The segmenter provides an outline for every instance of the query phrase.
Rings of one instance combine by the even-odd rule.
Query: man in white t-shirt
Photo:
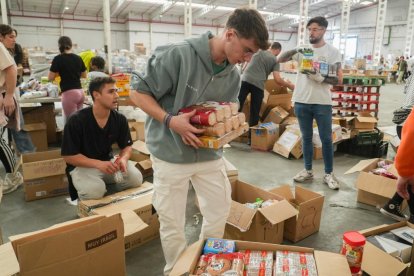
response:
[[[295,114],[298,119],[302,136],[302,140],[305,169],[298,173],[293,179],[297,182],[303,182],[313,180],[312,162],[313,154],[313,146],[312,142],[313,132],[313,120],[316,120],[320,137],[322,142],[322,149],[325,168],[325,173],[323,181],[330,188],[335,190],[339,189],[339,184],[333,173],[333,155],[332,132],[332,103],[330,90],[332,86],[342,82],[341,57],[340,52],[335,48],[324,41],[324,36],[329,22],[323,17],[314,17],[308,21],[307,28],[309,35],[309,40],[313,54],[313,64],[320,64],[320,69],[324,65],[328,64],[330,68],[323,70],[315,69],[303,71],[298,71],[295,87],[292,99],[294,103]],[[299,48],[283,53],[278,60],[280,63],[295,59],[301,65],[303,57],[303,48]]]

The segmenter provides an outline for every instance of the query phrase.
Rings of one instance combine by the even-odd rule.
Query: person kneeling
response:
[[[143,179],[142,175],[129,159],[131,152],[132,141],[129,130],[127,119],[121,114],[116,111],[119,96],[115,84],[115,80],[109,77],[97,78],[91,81],[89,87],[94,105],[80,110],[70,116],[65,126],[64,131],[61,153],[67,165],[66,171],[69,179],[69,188],[72,200],[78,197],[82,200],[102,198],[107,191],[107,187],[110,191],[117,191],[140,186]],[[119,157],[114,158],[111,146],[116,142],[120,149]],[[121,171],[123,177],[118,176]]]

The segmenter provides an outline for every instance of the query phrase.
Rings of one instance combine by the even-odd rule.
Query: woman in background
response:
[[[72,42],[70,38],[66,36],[63,36],[58,39],[59,50],[61,54],[56,56],[53,60],[48,77],[51,82],[59,75],[61,79],[60,83],[60,87],[62,94],[62,104],[65,120],[66,121],[70,115],[78,110],[82,109],[84,101],[84,93],[81,86],[80,78],[86,78],[87,74],[85,65],[80,57],[72,52]]]

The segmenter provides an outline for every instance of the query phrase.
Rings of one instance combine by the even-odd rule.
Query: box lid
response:
[[[318,275],[322,276],[326,275],[327,276],[332,275],[333,271],[333,267],[335,272],[335,276],[350,276],[351,274],[347,260],[345,256],[335,253],[320,251],[315,250],[314,253],[316,265],[317,265]],[[364,254],[365,257],[365,251]]]
[[[365,168],[369,165],[374,162],[378,162],[379,158],[373,158],[375,159],[362,160],[357,163],[357,164],[343,174],[349,174],[362,171]]]
[[[289,185],[285,185],[269,190],[269,192],[274,193],[281,196],[282,197],[290,201],[290,200],[294,199],[294,196],[291,190]]]
[[[278,125],[272,122],[268,122],[266,123],[262,123],[256,126],[250,127],[252,130],[256,130],[267,129],[269,131],[275,131],[278,127]]]
[[[240,230],[240,231],[245,232],[249,230],[251,224],[256,213],[256,210],[252,209],[246,207],[242,204],[233,200],[231,204],[230,212],[228,217],[227,219],[227,223],[234,226]]]
[[[19,264],[15,253],[12,246],[11,241],[0,246],[0,269],[1,267],[0,275],[13,275],[19,272],[20,270]]]
[[[148,151],[146,144],[144,143],[146,142],[140,141],[142,140],[138,140],[133,143],[132,148],[144,154],[149,155],[150,155],[149,149]]]
[[[395,258],[390,256],[389,254],[385,252],[373,245],[369,242],[367,242],[364,247],[364,250],[362,264],[362,270],[372,275],[384,276],[393,275],[398,275],[408,266],[404,264]]]
[[[201,250],[204,245],[205,240],[198,240],[198,241],[192,244],[185,249],[185,250],[180,256],[178,260],[174,266],[170,274],[170,276],[178,276],[187,275],[191,268],[193,264],[194,260],[194,256],[197,256]],[[198,261],[198,258],[196,258],[196,261]]]
[[[294,216],[298,215],[298,211],[286,200],[282,200],[274,204],[264,208],[259,209],[259,212],[273,225],[274,225]]]
[[[356,118],[359,122],[364,123],[376,123],[377,121],[377,119],[373,117],[363,116],[359,116]]]
[[[124,229],[124,236],[126,237],[135,233],[137,233],[149,227],[146,223],[145,224],[142,220],[134,211],[130,210],[126,210],[121,212],[121,217],[123,221]]]

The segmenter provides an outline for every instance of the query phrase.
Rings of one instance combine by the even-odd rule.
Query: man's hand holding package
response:
[[[15,104],[14,99],[12,94],[11,96],[7,94],[4,97],[3,101],[3,105],[4,109],[6,115],[9,116],[13,113],[16,107]]]
[[[190,118],[196,114],[196,110],[191,111],[193,112],[181,114],[176,116],[173,116],[170,122],[169,127],[181,136],[184,143],[184,144],[192,146],[192,147],[197,148],[203,145],[196,135],[201,134],[205,131],[201,129],[198,129],[192,125],[191,124],[190,122]]]
[[[308,79],[309,79],[318,83],[322,83],[324,80],[325,79],[319,72],[315,72],[307,71],[306,74]]]

